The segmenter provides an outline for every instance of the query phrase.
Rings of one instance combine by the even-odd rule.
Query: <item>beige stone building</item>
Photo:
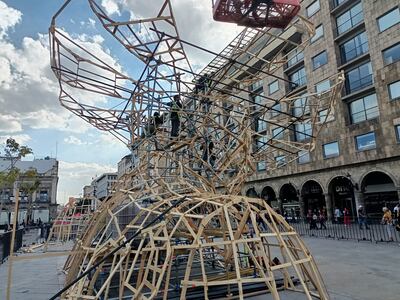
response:
[[[29,170],[36,170],[37,174],[37,179],[40,183],[37,190],[31,194],[25,194],[20,191],[19,206],[18,223],[23,222],[26,218],[28,212],[31,211],[30,219],[35,222],[40,218],[42,222],[47,222],[57,217],[57,205],[58,169],[59,165],[57,159],[47,157],[43,159],[35,159],[31,161],[17,161],[15,167],[17,168],[23,173]],[[13,219],[15,204],[15,195],[12,187],[4,188],[0,191],[0,225],[9,224]],[[10,166],[10,160],[0,156],[0,171],[7,170]],[[17,185],[27,180],[23,176],[18,182]]]
[[[399,202],[400,192],[400,6],[398,0],[375,1],[371,0],[303,0],[301,14],[314,23],[317,31],[310,44],[304,51],[291,54],[287,64],[278,70],[275,74],[298,84],[293,86],[282,80],[268,77],[251,90],[253,95],[259,93],[276,98],[303,90],[310,93],[322,91],[330,85],[328,78],[344,70],[346,80],[341,99],[336,105],[333,113],[327,116],[321,110],[320,117],[329,120],[320,135],[314,151],[301,157],[296,161],[269,172],[267,162],[257,164],[257,173],[248,180],[242,194],[260,196],[290,214],[305,215],[308,210],[326,207],[331,218],[336,207],[342,210],[348,207],[352,216],[356,216],[358,205],[364,205],[369,217],[380,217],[383,205],[392,209]],[[259,131],[271,136],[273,128],[268,126],[261,126]],[[295,133],[284,138],[301,139],[306,136]],[[286,112],[291,109],[283,104],[278,109]],[[301,35],[297,33],[290,38],[302,39]],[[307,131],[307,128],[295,128],[299,131]],[[270,117],[279,119],[279,113]]]

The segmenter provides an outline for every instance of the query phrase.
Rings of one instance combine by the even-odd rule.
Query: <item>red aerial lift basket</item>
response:
[[[252,0],[215,0],[213,3],[213,16],[214,20],[224,22],[235,23],[241,26],[252,27],[264,27],[285,28],[297,14],[300,9],[300,0],[272,0],[268,1],[266,0],[262,1]],[[255,10],[251,10],[253,1],[256,1],[260,3]]]

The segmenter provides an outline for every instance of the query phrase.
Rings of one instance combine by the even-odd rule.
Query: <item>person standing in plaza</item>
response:
[[[319,215],[320,229],[327,229],[326,224],[325,226],[327,215],[326,217],[326,212],[325,208],[324,208],[319,211]]]
[[[348,208],[346,207],[345,207],[343,212],[344,218],[344,222],[345,226],[349,226],[351,222],[350,219],[350,212]]]
[[[367,217],[364,209],[362,205],[360,205],[358,209],[358,219],[359,227],[362,231],[364,225],[366,229],[370,229],[369,228],[367,224]]]
[[[336,206],[334,213],[334,220],[337,225],[340,221],[341,213],[339,208],[337,207]]]
[[[386,228],[386,230],[388,235],[389,241],[393,241],[392,231],[391,226],[392,228],[392,216],[391,212],[387,207],[383,207],[382,211],[383,211],[382,223]]]

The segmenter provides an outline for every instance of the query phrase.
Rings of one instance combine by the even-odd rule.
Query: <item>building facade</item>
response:
[[[53,158],[46,157],[45,159],[35,159],[32,161],[17,161],[15,167],[19,169],[21,173],[23,173],[29,170],[36,170],[37,174],[37,178],[32,179],[39,181],[38,189],[31,194],[24,194],[20,191],[18,222],[20,223],[26,220],[26,216],[29,211],[31,212],[30,220],[37,221],[40,218],[43,222],[47,222],[57,216],[57,197],[58,175],[58,161]],[[6,187],[1,190],[0,208],[1,206],[0,217],[0,224],[12,223],[15,206],[15,197],[13,187]],[[0,171],[5,170],[10,167],[10,161],[5,158],[0,158]],[[22,177],[17,182],[17,186],[23,181],[27,179]]]
[[[271,77],[267,77],[257,85],[257,91],[250,89],[252,93],[257,92],[276,98],[303,90],[310,93],[322,91],[331,85],[327,78],[343,70],[346,80],[341,99],[330,116],[324,116],[328,122],[319,135],[315,150],[303,156],[296,162],[282,166],[272,172],[268,172],[268,162],[260,162],[257,167],[257,173],[248,180],[242,194],[250,196],[256,196],[266,199],[271,205],[284,211],[304,216],[310,210],[326,208],[330,219],[336,207],[342,210],[349,209],[352,216],[356,218],[358,205],[363,205],[369,217],[381,217],[382,207],[386,206],[392,209],[399,202],[400,194],[400,6],[397,0],[378,1],[366,0],[303,0],[301,14],[315,24],[316,32],[309,46],[303,51],[295,52],[289,57],[286,65],[278,70],[275,74],[296,83],[294,86]],[[274,128],[261,128],[270,136]],[[290,109],[282,104],[279,109],[283,111]]]
[[[119,178],[128,173],[133,169],[134,165],[134,158],[132,154],[129,154],[125,156],[118,162],[118,166],[117,177]]]
[[[94,195],[98,200],[102,201],[113,193],[113,185],[116,183],[117,179],[117,173],[105,173],[95,179],[92,183],[92,186],[94,186]]]

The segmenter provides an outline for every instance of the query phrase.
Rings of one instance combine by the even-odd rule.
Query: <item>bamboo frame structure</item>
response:
[[[279,300],[283,291],[299,291],[304,299],[330,299],[314,259],[294,229],[263,200],[240,196],[245,181],[255,173],[256,164],[265,161],[270,173],[284,165],[275,157],[285,155],[287,164],[314,149],[318,135],[328,119],[320,116],[322,110],[328,116],[334,109],[344,83],[343,72],[329,78],[330,87],[323,92],[305,91],[289,80],[277,75],[293,54],[307,47],[315,31],[311,23],[300,15],[284,32],[270,28],[254,29],[245,28],[222,52],[216,53],[180,38],[170,0],[162,0],[153,17],[117,21],[108,16],[97,0],[88,0],[89,5],[105,29],[132,54],[132,60],[144,66],[139,79],[134,79],[104,62],[56,26],[56,18],[65,8],[70,0],[55,14],[50,28],[51,66],[60,84],[60,102],[65,107],[99,129],[113,134],[128,146],[136,160],[133,170],[121,178],[115,187],[114,195],[103,202],[86,223],[86,228],[80,235],[64,267],[67,274],[66,286],[60,293],[63,299],[135,299],[246,298],[255,291],[268,292],[272,299]],[[249,87],[266,78],[273,78],[293,87],[293,91],[279,98],[266,96],[261,93],[249,97]],[[189,46],[216,56],[199,74],[194,72],[185,51]],[[178,94],[184,103],[179,110],[179,136],[171,136],[171,99]],[[278,133],[270,135],[255,126],[259,119],[265,120],[266,126],[281,129]],[[105,97],[103,108],[87,100],[91,97]],[[154,125],[154,112],[161,116],[162,122]],[[139,26],[145,27],[148,35],[138,34]],[[276,104],[284,105],[287,110],[277,111]],[[64,225],[53,232],[63,235]],[[308,128],[299,132],[297,125]],[[292,136],[302,135],[301,139]]]

